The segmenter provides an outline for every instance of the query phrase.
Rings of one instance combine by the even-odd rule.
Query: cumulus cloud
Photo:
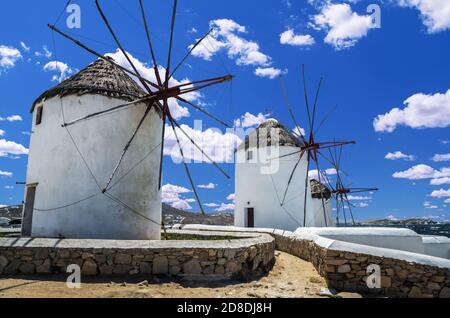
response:
[[[12,68],[16,65],[16,62],[22,58],[22,56],[19,50],[13,47],[2,45],[0,45],[0,75],[4,70]]]
[[[10,155],[27,155],[28,153],[28,149],[22,145],[12,141],[8,141],[4,139],[0,139],[0,157],[4,157]]]
[[[320,13],[313,17],[313,25],[316,29],[323,30],[327,32],[324,42],[333,46],[336,50],[340,50],[354,46],[361,38],[366,36],[369,30],[372,26],[372,19],[370,15],[360,15],[353,11],[350,5],[345,3],[339,4],[328,3],[322,7]]]
[[[49,62],[43,66],[43,70],[47,72],[54,72],[58,73],[54,75],[53,74],[52,81],[61,82],[68,78],[69,77],[76,72],[76,70],[70,67],[65,63],[60,61],[53,61]]]
[[[212,208],[216,207],[219,207],[220,205],[216,203],[204,203],[206,204],[202,204],[206,207]]]
[[[297,35],[295,34],[293,29],[289,29],[280,34],[280,43],[284,45],[299,46],[310,46],[316,43],[312,36],[308,34],[304,35]]]
[[[423,22],[426,27],[429,33],[435,33],[446,30],[450,29],[450,2],[446,0],[397,0],[397,2],[400,6],[414,8],[419,11]]]
[[[234,155],[234,151],[242,141],[238,136],[230,132],[223,133],[217,129],[210,129],[202,130],[201,127],[197,127],[191,128],[190,126],[183,124],[181,126],[182,130],[188,134],[205,153],[218,163],[233,162]],[[185,157],[188,161],[211,163],[191,142],[177,126],[176,128],[177,134],[180,140],[181,145]],[[181,156],[175,134],[170,126],[166,126],[165,142],[164,147],[164,155],[172,157],[172,160],[181,162]]]
[[[216,208],[215,211],[220,212],[227,212],[234,211],[235,205],[234,203],[222,203],[221,202],[220,207]]]
[[[13,175],[13,173],[12,172],[4,171],[0,170],[0,176],[3,177],[12,177]]]
[[[427,165],[423,164],[419,164],[408,169],[404,171],[396,172],[393,175],[394,178],[406,179],[411,180],[432,179],[436,179],[441,178],[450,177],[450,168],[444,167],[439,170],[435,170],[435,169]]]
[[[252,114],[248,112],[247,112],[239,118],[234,121],[235,128],[236,127],[247,128],[249,127],[258,126],[263,123],[267,121],[268,119],[269,114],[258,113],[257,115]]]
[[[276,78],[274,75],[269,76],[268,73],[275,74],[274,73],[283,71],[277,69],[269,70],[268,68],[272,62],[270,56],[261,52],[259,44],[257,42],[245,39],[244,37],[247,33],[246,28],[231,19],[218,19],[210,21],[210,27],[213,31],[192,51],[192,55],[207,60],[211,60],[214,55],[223,50],[225,51],[230,59],[234,60],[237,65],[253,66],[258,67],[259,71],[255,71],[256,75],[271,78]],[[193,48],[192,44],[189,48]]]
[[[371,200],[371,197],[369,196],[358,196],[348,195],[348,200],[355,201],[362,201]]]
[[[447,199],[443,202],[446,203],[450,203],[450,199]]]
[[[136,67],[140,75],[144,78],[154,83],[157,83],[157,78],[153,66],[150,66],[142,62],[127,52],[127,54],[135,67]],[[189,117],[190,113],[188,108],[179,104],[177,100],[171,97],[168,101],[172,116],[177,120],[185,117]],[[108,53],[104,55],[114,58],[115,62],[131,71],[134,71],[126,58],[120,50],[118,50],[114,53]],[[197,91],[195,92],[191,92],[183,95],[183,98],[191,102],[200,102],[203,95]],[[182,84],[192,82],[187,78],[178,80],[173,77],[169,81],[169,87],[173,87]],[[161,78],[165,78],[166,69],[160,65],[158,68]],[[140,87],[144,88],[141,82],[135,77],[131,76]],[[185,86],[185,88],[189,88],[189,86]]]
[[[373,125],[376,132],[392,132],[399,126],[405,126],[416,129],[425,128],[444,128],[450,126],[450,89],[445,93],[437,93],[433,95],[420,93],[413,95],[404,101],[404,109],[394,108],[390,111],[382,115],[378,115],[375,119]]]
[[[236,200],[235,199],[235,194],[233,193],[227,196],[227,200],[232,201]]]
[[[277,68],[271,67],[259,67],[257,68],[256,68],[254,73],[259,77],[272,79],[277,78],[287,73],[287,70],[282,70]]]
[[[170,205],[175,208],[185,210],[192,210],[190,203],[195,202],[195,200],[190,198],[183,198],[182,195],[187,194],[192,192],[192,191],[184,187],[170,184],[162,185],[162,192],[161,199],[162,197],[162,202]]]
[[[450,161],[450,154],[435,154],[432,159],[432,161],[437,162],[439,162]]]
[[[429,209],[436,209],[439,207],[435,205],[434,205],[430,202],[426,201],[425,203],[424,201],[424,205],[423,203],[424,208]]]
[[[415,160],[415,156],[402,153],[401,151],[396,151],[394,152],[390,152],[386,154],[385,159],[390,160],[398,160],[413,161]]]
[[[442,189],[438,190],[436,190],[432,192],[430,196],[436,198],[450,197],[450,189],[446,190]]]
[[[28,46],[27,46],[25,42],[21,41],[20,44],[23,50],[23,51],[28,52],[32,49]]]
[[[41,51],[36,51],[35,54],[36,57],[44,57],[48,59],[52,57],[53,53],[52,52],[48,50],[47,46],[44,45]]]
[[[0,121],[7,121],[11,122],[18,121],[22,121],[22,117],[19,115],[9,115],[11,116],[4,117],[0,117]]]
[[[217,185],[218,184],[211,183],[207,183],[209,184],[204,184],[198,185],[199,188],[206,189],[215,189]]]
[[[450,184],[450,177],[442,177],[444,178],[439,178],[433,179],[430,181],[430,185],[439,185]]]
[[[0,136],[4,136],[5,135],[5,131],[1,129],[0,130]]]

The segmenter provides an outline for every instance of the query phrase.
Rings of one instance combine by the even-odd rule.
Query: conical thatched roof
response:
[[[61,97],[71,95],[97,94],[120,99],[127,101],[133,101],[146,94],[132,78],[119,68],[108,62],[102,59],[98,59],[76,74],[52,88],[48,90],[38,97],[33,104],[31,111],[33,111],[36,104],[44,100],[57,96]]]
[[[311,190],[311,194],[313,198],[317,199],[321,199],[322,197],[327,200],[331,198],[331,190],[325,185],[314,179],[312,179],[310,180]]]
[[[285,146],[300,147],[301,143],[297,140],[289,130],[281,124],[275,119],[270,119],[259,126],[259,127],[249,134],[245,141],[239,145],[238,150],[246,149],[250,146],[262,147],[273,146]],[[273,129],[279,129],[279,141],[272,141],[272,134],[275,133],[270,131]]]

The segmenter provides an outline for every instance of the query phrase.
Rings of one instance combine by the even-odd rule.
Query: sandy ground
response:
[[[295,298],[328,297],[320,295],[322,289],[326,287],[324,279],[319,275],[311,264],[291,255],[276,251],[276,262],[272,271],[267,275],[245,283],[237,281],[229,282],[193,281],[181,280],[177,281],[161,280],[154,278],[147,281],[145,277],[109,278],[100,278],[84,279],[80,289],[70,289],[66,287],[65,277],[35,277],[29,278],[25,277],[5,278],[0,278],[0,298],[32,298],[36,297],[53,298],[180,298],[227,298],[231,297],[272,298],[280,297]],[[343,293],[336,297],[361,297],[357,294]]]

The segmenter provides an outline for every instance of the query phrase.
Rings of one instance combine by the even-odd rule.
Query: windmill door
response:
[[[246,208],[247,222],[247,227],[250,228],[254,228],[254,208]]]
[[[31,236],[32,220],[33,219],[34,205],[36,190],[37,185],[31,185],[27,187],[26,192],[26,199],[24,207],[22,225],[22,236],[26,236],[27,237]]]

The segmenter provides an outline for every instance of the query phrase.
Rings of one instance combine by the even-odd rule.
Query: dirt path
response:
[[[311,264],[291,255],[276,251],[276,262],[272,271],[266,276],[248,283],[236,282],[222,282],[198,281],[194,282],[183,280],[175,282],[155,279],[143,284],[138,284],[146,278],[131,277],[122,279],[112,278],[107,280],[96,278],[83,281],[80,289],[67,289],[64,277],[0,278],[0,297],[21,297],[31,298],[35,297],[62,298],[80,297],[87,298],[172,298],[201,298],[216,297],[220,298],[235,297],[253,297],[260,298],[285,297],[296,298],[325,297],[319,295],[322,288],[326,287],[324,279],[319,275]],[[339,294],[340,297],[359,297],[358,294]]]

